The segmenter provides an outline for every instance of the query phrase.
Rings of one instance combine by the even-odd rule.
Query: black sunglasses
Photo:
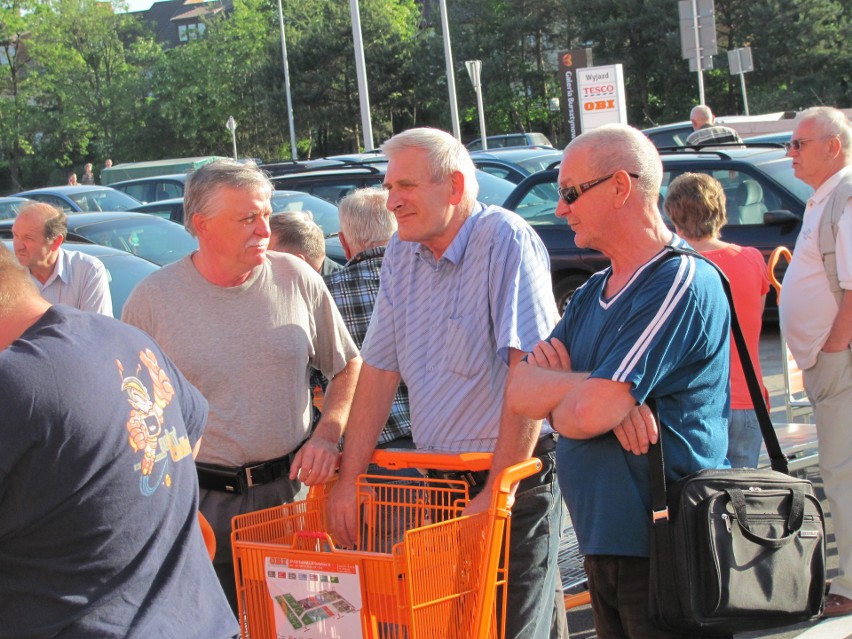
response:
[[[576,186],[562,187],[557,189],[560,197],[568,204],[573,204],[580,196],[584,192],[612,178],[616,174],[613,174],[583,183]],[[627,172],[629,176],[635,179],[639,179],[639,175]]]

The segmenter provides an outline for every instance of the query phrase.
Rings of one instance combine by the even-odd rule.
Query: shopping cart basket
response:
[[[244,639],[335,637],[346,639],[500,639],[503,635],[503,620],[497,611],[505,609],[508,556],[508,496],[512,484],[541,470],[541,462],[534,458],[501,471],[487,511],[469,517],[461,514],[470,497],[466,481],[427,478],[415,479],[369,473],[359,477],[356,484],[361,505],[358,515],[359,542],[356,550],[338,548],[328,531],[325,507],[331,483],[312,488],[305,500],[233,518],[232,540],[240,619]],[[451,454],[380,450],[374,454],[373,462],[384,468],[413,468],[449,471],[478,471],[487,469],[492,455],[484,453]]]

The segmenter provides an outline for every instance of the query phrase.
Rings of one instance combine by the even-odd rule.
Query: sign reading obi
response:
[[[592,130],[605,124],[618,123],[627,124],[626,101],[624,91],[622,64],[615,65],[584,68],[576,70],[579,97],[581,108],[581,127],[583,132]]]

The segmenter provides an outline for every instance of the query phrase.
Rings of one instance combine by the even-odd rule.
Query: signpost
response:
[[[678,6],[682,52],[682,58],[690,60],[690,71],[698,72],[699,92],[699,104],[705,104],[703,76],[702,70],[712,68],[712,55],[717,53],[714,0],[679,0]]]
[[[561,102],[568,142],[579,136],[582,131],[580,127],[581,113],[577,80],[578,71],[593,64],[591,47],[565,51],[558,52],[560,81],[561,85]]]
[[[581,111],[581,132],[586,132],[605,124],[618,123],[627,124],[626,100],[624,90],[623,68],[621,64],[614,65],[577,69],[577,81]]]
[[[753,70],[753,62],[750,47],[745,47],[727,51],[730,74],[740,76],[744,104],[745,114],[748,117],[749,111],[744,74]]]

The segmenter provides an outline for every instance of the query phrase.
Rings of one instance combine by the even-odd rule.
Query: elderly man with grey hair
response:
[[[338,270],[340,265],[326,257],[325,236],[322,228],[316,224],[310,211],[288,211],[274,214],[270,218],[270,229],[271,233],[269,250],[289,253],[297,256],[304,260],[317,272],[324,277]]]
[[[819,450],[819,464],[830,508],[839,558],[839,570],[825,602],[825,617],[852,615],[852,507],[849,496],[852,489],[852,439],[849,427],[849,416],[852,409],[852,239],[852,126],[842,111],[828,107],[815,107],[801,112],[787,148],[796,176],[816,191],[808,201],[790,266],[785,274],[780,306],[781,329],[803,374],[808,395],[814,403]]]
[[[342,269],[325,277],[326,284],[356,344],[361,347],[365,339],[380,287],[380,274],[387,244],[398,228],[394,216],[387,208],[388,192],[382,189],[364,188],[355,191],[339,202],[340,227],[339,238],[348,261]],[[392,402],[388,419],[378,439],[378,448],[413,448],[409,410],[408,388],[401,382]]]
[[[360,366],[359,354],[320,276],[302,260],[285,253],[268,252],[271,182],[254,164],[220,160],[198,169],[188,180],[185,195],[185,226],[200,241],[197,252],[150,275],[137,286],[124,306],[123,319],[151,334],[192,383],[202,391],[210,405],[210,418],[197,463],[201,490],[200,508],[216,532],[218,551],[213,563],[233,606],[236,600],[230,540],[231,519],[236,515],[292,501],[303,483],[313,485],[331,479],[338,466],[338,442],[344,428]],[[311,399],[308,380],[312,366],[331,379],[322,418],[311,432]]]
[[[558,317],[550,283],[548,253],[533,229],[517,215],[500,207],[478,204],[475,168],[466,149],[452,136],[436,129],[418,128],[395,135],[381,147],[389,159],[384,185],[388,193],[387,206],[397,221],[398,231],[388,244],[382,268],[380,289],[363,347],[364,362],[348,424],[339,479],[329,498],[329,519],[337,540],[344,544],[356,543],[358,498],[353,480],[367,468],[400,380],[408,386],[412,435],[417,449],[494,453],[490,473],[455,473],[455,478],[469,483],[473,497],[465,512],[472,513],[486,510],[497,471],[532,456],[542,461],[542,471],[517,485],[511,520],[506,638],[535,639],[567,636],[566,620],[556,559],[562,518],[561,498],[554,476],[554,434],[543,422],[506,414],[502,409],[504,385],[510,371],[552,327]]]
[[[575,293],[551,336],[536,346],[529,358],[511,372],[507,390],[507,411],[539,420],[547,415],[560,435],[557,447],[557,475],[571,515],[588,577],[597,636],[603,639],[673,639],[682,637],[655,626],[648,616],[650,525],[650,495],[647,457],[632,454],[647,451],[647,441],[637,446],[628,441],[632,422],[651,422],[651,434],[639,429],[638,434],[655,439],[648,407],[634,408],[653,397],[660,415],[668,481],[702,469],[725,466],[729,401],[729,312],[720,277],[710,264],[692,255],[673,254],[668,245],[686,245],[668,229],[657,207],[663,167],[655,147],[640,131],[624,125],[606,125],[577,137],[566,147],[558,176],[559,196],[556,215],[566,219],[580,247],[597,249],[611,259],[611,267],[596,274]]]
[[[697,105],[691,110],[690,119],[694,132],[686,139],[686,146],[700,146],[729,143],[742,143],[742,140],[736,130],[715,123],[715,117],[709,107],[705,105]]]

